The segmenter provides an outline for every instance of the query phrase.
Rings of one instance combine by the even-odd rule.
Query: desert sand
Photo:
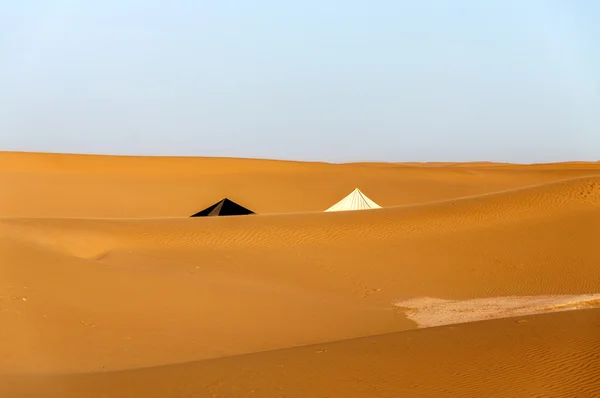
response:
[[[338,397],[542,396],[587,397],[600,396],[600,309],[596,309],[600,283],[600,163],[577,162],[533,165],[478,163],[363,163],[337,164],[247,159],[103,156],[0,152],[0,381],[1,397]],[[371,210],[327,213],[323,211],[357,187],[384,208]],[[193,218],[188,216],[226,197],[258,213],[249,216]]]

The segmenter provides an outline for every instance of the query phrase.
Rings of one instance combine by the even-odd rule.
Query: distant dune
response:
[[[337,164],[249,159],[102,156],[23,153],[0,153],[0,267],[0,397],[95,397],[282,396],[305,397],[572,396],[591,397],[600,394],[600,313],[594,308],[508,318],[422,328],[399,302],[429,298],[437,301],[506,298],[521,296],[596,295],[600,290],[600,163],[566,163],[541,165],[356,163]],[[329,213],[323,211],[352,191],[357,186],[384,209]],[[230,217],[188,217],[227,196],[258,214]],[[465,306],[469,321],[487,318],[483,307]]]
[[[122,218],[177,217],[190,215],[226,197],[260,213],[321,212],[358,187],[382,206],[411,205],[513,189],[578,177],[599,175],[600,164],[596,163],[521,166],[515,165],[496,167],[483,166],[447,167],[411,167],[401,164],[344,164],[310,163],[248,159],[145,157],[11,153],[0,153],[0,184],[11,189],[0,191],[0,217],[107,217]]]

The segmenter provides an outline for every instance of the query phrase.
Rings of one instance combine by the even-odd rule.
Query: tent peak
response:
[[[232,216],[254,214],[254,212],[242,206],[228,198],[224,198],[209,207],[191,216],[192,217],[217,216]]]
[[[325,212],[336,211],[363,210],[381,208],[380,206],[365,195],[359,188],[355,188],[352,192],[340,201],[329,208]]]

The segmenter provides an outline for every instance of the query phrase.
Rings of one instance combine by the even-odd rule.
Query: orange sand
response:
[[[518,322],[511,318],[422,329],[395,303],[427,297],[457,300],[518,296],[587,295],[600,293],[600,163],[564,163],[551,165],[465,164],[330,164],[238,159],[113,157],[0,152],[0,272],[0,397],[42,397],[337,396],[593,396],[600,393],[600,313],[593,309],[529,316]],[[252,216],[192,219],[187,216],[210,205],[226,196],[260,214]],[[357,186],[385,209],[359,212],[322,213]]]

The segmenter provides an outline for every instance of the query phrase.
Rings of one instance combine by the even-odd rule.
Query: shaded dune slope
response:
[[[403,332],[212,360],[119,372],[88,374],[0,376],[0,395],[5,396],[54,397],[167,397],[179,398],[196,396],[293,397],[339,396],[352,397],[505,397],[509,396],[544,397],[592,397],[600,395],[600,310],[581,310],[576,311],[488,321]]]

